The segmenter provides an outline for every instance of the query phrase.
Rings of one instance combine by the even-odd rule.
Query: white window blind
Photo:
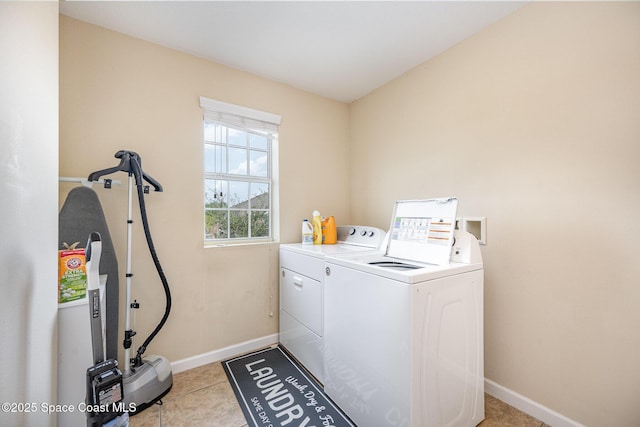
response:
[[[204,111],[204,116],[205,120],[221,122],[241,127],[275,133],[278,131],[278,126],[281,122],[281,117],[278,115],[228,103],[207,98],[201,96],[200,104]]]

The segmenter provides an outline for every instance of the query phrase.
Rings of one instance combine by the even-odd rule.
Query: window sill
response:
[[[229,247],[250,246],[263,245],[278,244],[279,242],[273,239],[255,240],[247,240],[237,239],[239,240],[219,241],[208,241],[204,243],[204,249],[213,248]]]

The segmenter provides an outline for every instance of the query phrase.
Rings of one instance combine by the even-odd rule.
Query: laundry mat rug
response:
[[[344,427],[356,427],[325,394],[317,382],[312,378],[277,345],[221,362],[249,425],[257,427],[297,426],[315,427],[327,426]]]

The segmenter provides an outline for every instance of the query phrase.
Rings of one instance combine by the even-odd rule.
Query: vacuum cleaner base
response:
[[[169,392],[172,386],[172,373],[170,364],[168,360],[162,356],[155,355],[151,355],[143,359],[143,364],[135,368],[135,372],[125,373],[124,380],[124,401],[127,408],[131,408],[135,407],[135,411],[129,412],[132,416],[140,412],[158,401]]]

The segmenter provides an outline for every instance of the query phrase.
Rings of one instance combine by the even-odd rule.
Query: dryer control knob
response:
[[[326,276],[330,276],[331,272],[330,266],[329,268],[328,265],[325,269],[325,272]]]

